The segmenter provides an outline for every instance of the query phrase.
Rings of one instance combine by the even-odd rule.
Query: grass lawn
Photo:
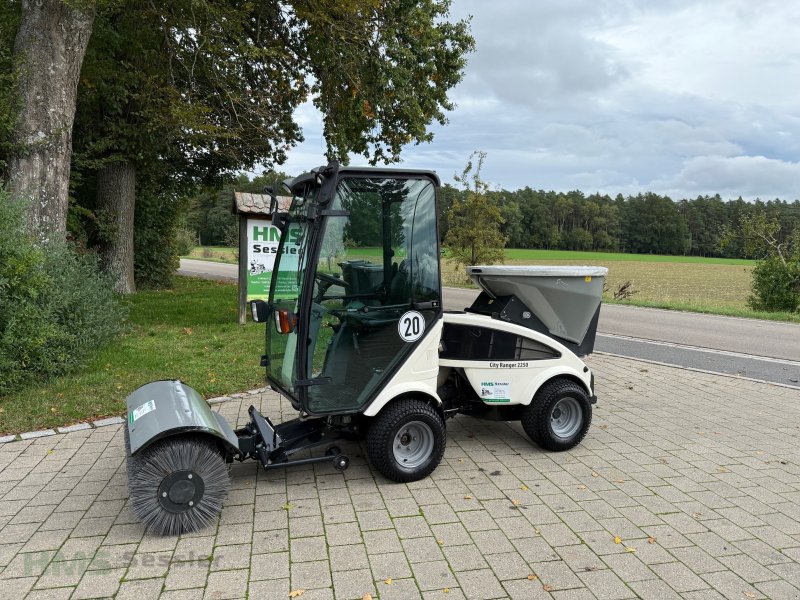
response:
[[[18,432],[63,425],[99,417],[122,414],[125,410],[125,397],[140,385],[157,379],[182,379],[207,398],[264,386],[264,369],[258,365],[264,350],[265,324],[238,325],[237,285],[192,278],[177,277],[173,290],[139,292],[130,298],[129,332],[109,346],[98,350],[87,362],[85,367],[72,373],[0,398],[0,432]]]

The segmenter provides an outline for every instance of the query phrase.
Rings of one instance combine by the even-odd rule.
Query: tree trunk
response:
[[[113,277],[116,291],[123,294],[135,293],[134,268],[134,227],[136,170],[132,162],[117,162],[106,166],[97,173],[97,208],[103,219],[109,225],[109,238],[103,245],[101,251],[101,259],[104,270]]]
[[[72,7],[83,3],[68,3],[57,0],[23,0],[21,20],[14,47],[14,55],[21,67],[18,88],[20,111],[14,129],[14,138],[21,148],[11,159],[9,165],[9,180],[11,189],[17,196],[30,202],[27,218],[29,230],[41,240],[63,238],[66,228],[70,166],[72,147],[71,137],[76,105],[77,86],[84,56],[91,33],[95,9]]]

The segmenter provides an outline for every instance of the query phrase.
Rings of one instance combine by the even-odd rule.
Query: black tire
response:
[[[372,466],[390,480],[401,483],[416,481],[427,477],[439,464],[444,454],[446,443],[446,431],[443,419],[433,408],[423,401],[412,399],[401,399],[386,406],[371,423],[367,435],[367,453]]]
[[[573,448],[582,441],[590,428],[592,416],[592,407],[585,390],[577,383],[564,379],[554,379],[543,385],[538,391],[529,405],[523,409],[521,422],[524,430],[533,441],[544,449],[555,451],[564,451]],[[565,421],[564,414],[571,415]]]

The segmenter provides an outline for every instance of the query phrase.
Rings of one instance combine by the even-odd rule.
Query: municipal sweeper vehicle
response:
[[[342,471],[350,461],[334,443],[340,439],[363,440],[372,466],[391,481],[408,482],[426,477],[438,466],[446,446],[445,420],[458,414],[493,420],[520,420],[526,433],[538,446],[551,451],[569,450],[584,438],[590,425],[594,398],[594,375],[580,357],[592,352],[606,269],[595,267],[531,267],[471,266],[466,271],[482,291],[471,306],[461,311],[443,311],[437,201],[438,177],[431,171],[341,167],[333,163],[284,183],[294,198],[286,214],[274,209],[273,221],[282,231],[268,300],[251,303],[252,319],[266,324],[266,352],[261,359],[269,382],[300,414],[296,419],[276,424],[250,406],[248,423],[236,431],[194,391],[181,381],[158,381],[143,386],[129,396],[126,433],[131,507],[151,531],[168,535],[195,530],[211,522],[221,508],[228,486],[227,462],[255,459],[267,470],[326,461]]]

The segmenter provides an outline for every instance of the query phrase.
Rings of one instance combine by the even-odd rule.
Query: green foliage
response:
[[[752,294],[748,299],[748,304],[753,310],[760,311],[776,312],[780,311],[789,312],[796,312],[800,306],[800,260],[784,262],[775,256],[758,262],[752,273]]]
[[[111,340],[121,329],[125,313],[114,295],[111,283],[99,273],[95,255],[78,252],[74,246],[61,242],[53,242],[38,248],[23,230],[24,220],[21,203],[11,201],[7,192],[0,191],[0,395],[33,379],[61,374],[80,364],[89,351]]]
[[[346,160],[349,152],[361,154],[373,161],[397,161],[403,145],[430,141],[433,136],[426,128],[433,121],[445,123],[444,111],[454,108],[446,93],[461,80],[466,61],[465,56],[475,48],[468,21],[449,21],[450,0],[319,0],[310,3],[302,0],[291,2],[299,25],[296,52],[308,59],[303,74],[314,82],[309,90],[322,114],[329,158]]]
[[[756,311],[777,311],[796,312],[800,303],[800,223],[795,224],[789,231],[785,231],[777,217],[769,215],[763,207],[759,206],[750,211],[741,213],[737,223],[724,229],[719,242],[722,247],[735,243],[746,256],[760,259],[752,273],[752,294],[748,300],[748,305]]]
[[[194,232],[183,227],[181,227],[176,230],[176,239],[175,243],[176,253],[180,256],[188,256],[197,244],[197,238]]]
[[[492,264],[503,261],[503,249],[507,241],[499,229],[504,221],[497,203],[488,192],[488,184],[481,179],[481,171],[486,154],[477,150],[471,156],[462,174],[456,177],[456,181],[463,187],[464,197],[453,202],[448,214],[449,226],[445,240],[451,258],[457,263],[465,266],[470,265]],[[477,164],[473,165],[473,159],[477,159]]]
[[[15,100],[16,94],[16,69],[13,58],[13,46],[19,19],[19,2],[0,2],[0,182],[5,178],[8,160],[14,148],[12,137],[13,126],[18,112],[18,107]]]
[[[134,265],[137,288],[163,288],[171,286],[175,272],[179,265],[179,255],[176,242],[178,218],[184,204],[182,200],[176,196],[160,191],[144,189],[138,192],[134,224]]]

